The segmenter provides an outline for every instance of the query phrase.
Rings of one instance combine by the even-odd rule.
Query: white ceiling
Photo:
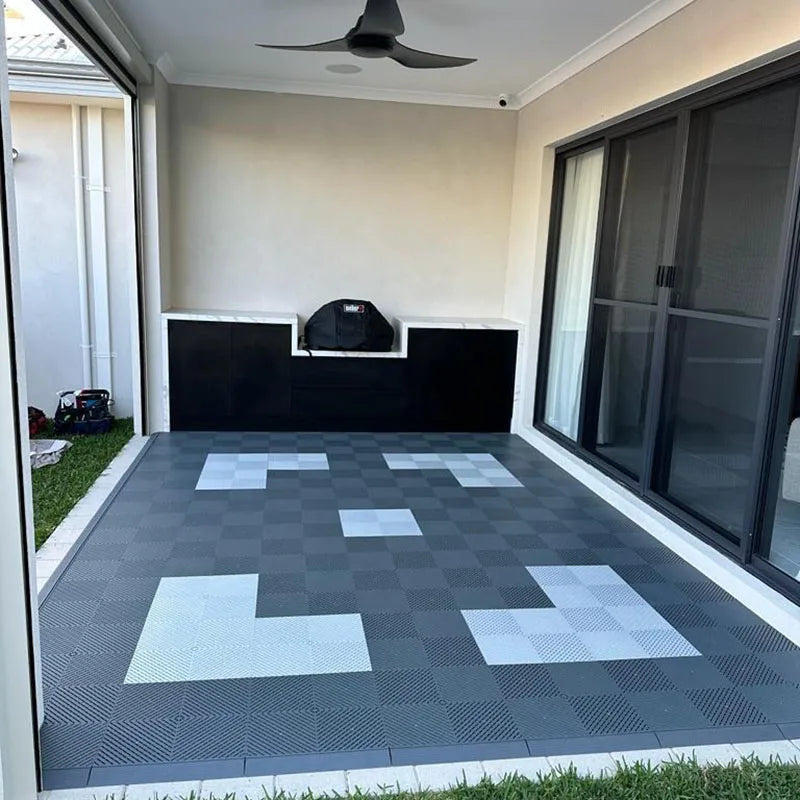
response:
[[[400,40],[412,48],[477,59],[478,63],[462,68],[428,71],[407,69],[387,59],[363,60],[349,54],[278,52],[255,47],[255,43],[308,44],[342,37],[355,23],[366,0],[200,0],[111,0],[114,8],[152,63],[161,58],[174,82],[352,96],[381,96],[468,105],[494,105],[498,94],[522,95],[523,100],[539,87],[545,88],[560,74],[573,73],[686,5],[690,0],[456,0],[399,0],[407,31]],[[324,68],[345,63],[356,64],[364,69],[357,75],[332,74]]]

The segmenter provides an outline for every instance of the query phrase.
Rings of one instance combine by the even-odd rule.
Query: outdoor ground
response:
[[[133,420],[129,418],[116,419],[109,433],[92,436],[75,436],[55,434],[50,420],[45,431],[33,438],[46,439],[63,439],[71,442],[72,446],[57,464],[33,470],[32,476],[35,534],[35,541],[37,550],[43,545],[53,531],[75,505],[86,493],[110,462],[133,435]]]
[[[461,785],[442,791],[401,792],[381,794],[382,800],[650,800],[654,798],[665,800],[793,800],[800,796],[800,768],[797,764],[764,763],[756,759],[749,759],[737,765],[701,767],[694,763],[687,762],[665,765],[659,769],[638,765],[621,769],[615,776],[606,778],[579,777],[574,770],[550,775],[537,782],[515,774],[496,783],[486,779],[475,786]],[[286,795],[265,790],[257,795],[192,793],[170,796],[158,795],[158,800],[269,800]],[[349,796],[356,800],[366,800],[370,795],[356,791]],[[313,795],[309,793],[303,797],[312,800]],[[107,795],[106,800],[121,800]]]

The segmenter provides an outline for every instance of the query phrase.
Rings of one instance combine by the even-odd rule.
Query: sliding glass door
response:
[[[575,441],[575,450],[640,492],[646,499],[747,560],[763,516],[764,460],[778,348],[787,328],[780,314],[788,280],[790,244],[796,221],[800,77],[742,92],[719,93],[717,101],[684,100],[649,124],[626,123],[598,138],[595,153],[606,152],[598,234],[591,259],[587,250],[592,237],[574,235],[575,209],[587,206],[567,199],[576,191],[564,186],[555,232],[560,242],[557,257],[550,258],[548,279],[553,287],[576,285],[576,263],[581,263],[580,291],[554,290],[545,324],[546,379],[540,379],[537,424]],[[594,262],[590,295],[587,289],[587,263]]]
[[[644,444],[651,370],[660,291],[657,282],[659,268],[670,256],[665,252],[673,207],[673,167],[677,125],[675,120],[613,141],[610,148],[608,184],[595,295],[583,446],[634,478],[641,478],[644,463]]]
[[[781,254],[797,115],[798,88],[794,85],[773,89],[696,113],[692,118],[686,184],[676,260],[676,278],[670,304],[659,447],[652,489],[722,532],[727,539],[738,543],[748,526],[747,513],[755,488],[757,436],[770,330],[775,322],[782,273]]]

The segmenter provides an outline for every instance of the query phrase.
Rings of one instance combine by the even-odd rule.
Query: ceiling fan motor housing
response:
[[[392,52],[394,45],[394,41],[393,37],[378,34],[364,33],[358,33],[348,37],[348,48],[352,54],[364,58],[380,58],[388,56]]]

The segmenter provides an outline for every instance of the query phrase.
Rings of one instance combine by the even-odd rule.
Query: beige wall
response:
[[[549,145],[616,116],[784,46],[800,40],[800,4],[795,0],[696,0],[680,12],[527,106],[519,115],[519,121],[505,306],[505,315],[529,322],[529,343],[524,386],[522,420],[531,419],[543,287],[554,152]]]
[[[175,86],[171,90],[172,245],[171,298],[172,306],[296,311],[305,317],[326,301],[346,296],[371,299],[388,314],[500,316],[503,309],[517,115],[492,111]]]

